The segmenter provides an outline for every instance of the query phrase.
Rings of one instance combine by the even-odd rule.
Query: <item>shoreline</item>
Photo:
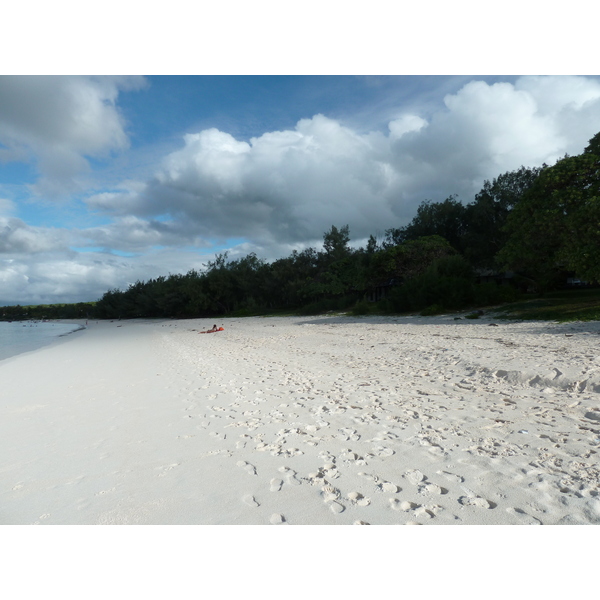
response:
[[[19,343],[15,346],[0,346],[0,361],[6,360],[19,355],[37,351],[61,342],[63,338],[86,329],[86,326],[78,320],[71,321],[63,320],[51,320],[53,321],[35,322],[30,326],[62,324],[71,326],[73,329],[53,336],[36,338],[32,341],[25,338],[18,338]],[[16,322],[6,322],[11,324]],[[28,326],[23,324],[23,328]],[[29,323],[25,321],[22,323]]]
[[[223,332],[199,337],[209,319],[171,320],[92,321],[83,332],[41,349],[0,361],[0,375],[7,399],[0,402],[0,485],[4,524],[600,524],[600,485],[596,454],[600,449],[600,361],[597,357],[600,323],[497,322],[489,318],[455,321],[453,315],[434,317],[254,317],[225,319]]]

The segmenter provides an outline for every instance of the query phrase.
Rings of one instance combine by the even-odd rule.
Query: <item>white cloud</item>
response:
[[[142,256],[127,257],[98,252],[53,251],[29,256],[24,254],[0,255],[0,305],[20,305],[96,301],[107,291],[116,288],[124,289],[139,280],[145,281],[158,276],[173,273],[186,273],[192,269],[200,270],[213,255],[169,249],[162,249],[150,252]]]
[[[185,230],[206,237],[243,237],[256,245],[311,243],[333,224],[349,224],[353,237],[367,237],[370,233],[406,223],[414,214],[419,203],[427,198],[438,202],[453,193],[469,202],[485,181],[509,170],[553,162],[567,152],[581,152],[587,141],[600,127],[600,83],[580,77],[522,77],[514,84],[473,81],[444,99],[444,106],[428,119],[414,113],[399,114],[389,125],[389,134],[376,133],[362,134],[322,114],[299,121],[293,130],[267,132],[246,142],[213,128],[185,136],[181,149],[166,156],[154,179],[122,191],[90,197],[89,205],[115,215],[135,214],[142,219],[163,214],[185,225]]]
[[[33,186],[35,192],[53,198],[80,188],[76,178],[89,169],[87,157],[105,157],[112,151],[119,151],[128,148],[128,139],[123,118],[117,109],[116,102],[120,89],[136,89],[144,85],[144,78],[63,76],[2,76],[0,80],[0,143],[6,147],[0,150],[0,161],[35,161],[42,178]]]
[[[65,230],[35,227],[31,227],[18,218],[0,217],[0,254],[9,254],[16,253],[33,254],[66,248],[68,234]]]
[[[14,214],[17,208],[16,203],[10,199],[4,198],[0,198],[0,217]]]

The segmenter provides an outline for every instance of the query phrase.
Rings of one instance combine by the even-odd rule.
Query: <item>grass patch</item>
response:
[[[516,320],[545,320],[562,322],[579,321],[600,321],[600,288],[580,290],[567,290],[549,293],[544,296],[505,305],[494,310],[494,316],[499,319]]]

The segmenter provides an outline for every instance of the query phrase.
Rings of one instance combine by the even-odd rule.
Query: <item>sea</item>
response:
[[[82,325],[50,322],[18,321],[12,322],[0,322],[0,360],[2,360],[23,353],[35,350],[51,344],[61,337],[84,328]]]

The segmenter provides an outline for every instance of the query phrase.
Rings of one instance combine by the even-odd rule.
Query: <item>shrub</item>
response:
[[[477,305],[486,306],[517,301],[520,295],[515,288],[509,285],[500,285],[493,283],[483,283],[474,286],[474,303]]]
[[[444,312],[444,307],[438,304],[434,304],[422,310],[420,313],[421,316],[429,316],[436,315],[440,314]]]
[[[371,311],[370,306],[368,302],[363,300],[364,301],[357,302],[351,310],[351,314],[355,316],[361,316],[369,314]]]

